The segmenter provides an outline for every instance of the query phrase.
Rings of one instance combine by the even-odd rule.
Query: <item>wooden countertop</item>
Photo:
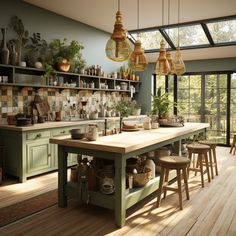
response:
[[[109,120],[118,120],[121,118],[117,117],[105,117],[105,118],[101,118],[94,120],[88,120],[70,121],[65,121],[55,122],[57,121],[51,122],[39,123],[29,126],[25,126],[7,125],[0,125],[0,129],[16,131],[23,131],[21,132],[28,131],[32,131],[37,130],[54,128],[69,127],[73,126],[84,125],[92,123],[95,123],[104,122],[106,118]],[[142,118],[147,116],[145,115],[141,115],[139,116],[130,116],[126,118],[124,118],[124,120],[137,119]]]
[[[99,137],[96,141],[87,141],[86,139],[80,140],[73,140],[69,136],[62,138],[51,138],[50,143],[68,146],[96,150],[105,151],[119,153],[124,154],[133,151],[161,142],[183,135],[203,129],[209,127],[209,123],[185,123],[184,127],[170,127],[166,128],[162,127],[157,129],[145,130],[126,132],[124,131],[120,134]]]

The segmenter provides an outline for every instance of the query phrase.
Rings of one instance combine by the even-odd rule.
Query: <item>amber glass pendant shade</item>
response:
[[[129,57],[131,52],[131,48],[127,36],[126,32],[123,28],[122,19],[122,15],[120,11],[118,10],[116,14],[116,21],[114,27],[113,33],[107,43],[105,51],[106,51],[106,56],[110,59],[114,61],[121,62],[127,60],[128,60]]]
[[[174,75],[175,73],[178,77],[179,76],[185,73],[186,71],[185,65],[182,58],[179,46],[177,49],[176,47],[176,52],[175,57],[173,62],[174,66]]]
[[[155,71],[156,74],[161,75],[168,75],[170,72],[170,66],[168,61],[166,57],[166,53],[165,44],[164,40],[162,38],[160,45],[161,45],[160,50],[159,56],[156,62]]]
[[[141,48],[141,43],[140,39],[136,39],[138,40],[135,43],[134,50],[131,54],[129,61],[129,67],[134,71],[144,71],[146,68],[148,64],[148,62],[144,53],[144,51],[142,47]]]

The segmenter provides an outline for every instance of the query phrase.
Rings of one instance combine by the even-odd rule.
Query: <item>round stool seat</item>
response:
[[[197,152],[197,153],[204,152],[208,152],[210,150],[210,146],[208,145],[196,143],[192,143],[194,144],[188,144],[186,147],[194,153]]]
[[[163,167],[171,169],[180,169],[184,167],[190,163],[190,160],[188,158],[180,156],[163,156],[165,157],[160,157],[158,163],[161,167]]]
[[[217,143],[215,141],[207,140],[199,140],[201,141],[197,141],[201,144],[210,146],[211,149],[216,147]]]

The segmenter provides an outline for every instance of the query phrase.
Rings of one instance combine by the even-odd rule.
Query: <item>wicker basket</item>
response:
[[[151,176],[151,169],[150,169],[146,167],[143,170],[143,168],[138,170],[138,173],[133,175],[134,179],[133,177],[133,185],[136,187],[141,187],[143,186],[150,180]]]

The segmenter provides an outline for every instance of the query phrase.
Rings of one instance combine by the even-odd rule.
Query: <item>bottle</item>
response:
[[[12,48],[12,50],[10,56],[10,61],[11,65],[17,65],[17,62],[18,54],[15,49],[15,45],[13,43]]]
[[[6,39],[7,28],[1,28],[2,33],[3,37],[3,47],[1,51],[1,60],[2,64],[9,64],[9,49],[7,48]]]
[[[151,168],[151,179],[155,178],[155,169],[156,167],[154,161],[150,158],[149,157],[146,161],[145,167],[149,168],[150,170]]]

